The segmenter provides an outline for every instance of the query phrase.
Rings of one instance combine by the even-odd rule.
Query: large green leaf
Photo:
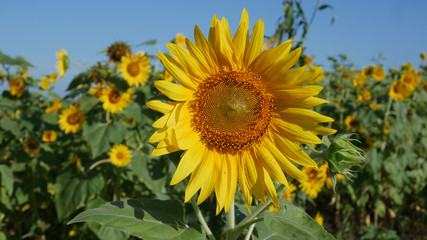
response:
[[[12,197],[13,189],[14,179],[12,169],[9,167],[5,165],[0,165],[1,184],[1,185],[5,187],[6,191],[10,197],[11,195]]]
[[[125,136],[125,127],[122,123],[118,122],[113,122],[115,123],[109,125],[104,123],[96,123],[91,125],[83,124],[83,135],[87,142],[91,145],[92,151],[92,155],[94,158],[109,150],[110,148],[110,142],[117,144],[123,140]]]
[[[0,127],[7,131],[9,131],[14,135],[19,137],[22,136],[22,132],[21,132],[18,124],[17,121],[6,119],[1,119],[0,122]]]
[[[206,237],[201,231],[186,225],[183,219],[183,208],[180,202],[176,200],[168,200],[164,201],[152,199],[132,199],[125,201],[112,202],[103,205],[98,208],[86,210],[78,215],[68,223],[68,224],[79,222],[95,222],[105,226],[125,232],[131,235],[145,239],[160,239],[164,240],[171,239],[180,239],[184,240],[191,239],[205,239]]]
[[[83,113],[87,114],[99,101],[97,97],[93,95],[89,94],[84,94],[79,100],[79,106]]]
[[[331,235],[320,225],[311,217],[307,214],[301,209],[293,205],[292,203],[285,199],[280,199],[279,201],[280,209],[277,214],[270,212],[265,214],[265,224],[270,231],[282,239],[320,239],[322,240],[333,239],[335,238]]]
[[[74,211],[80,206],[86,202],[89,198],[100,192],[103,188],[104,184],[104,180],[100,174],[92,171],[86,176],[77,174],[70,168],[62,174],[57,177],[57,183],[55,184],[55,188],[57,193],[56,198],[56,207],[58,219],[62,219]]]

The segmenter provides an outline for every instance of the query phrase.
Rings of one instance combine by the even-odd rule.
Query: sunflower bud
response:
[[[341,174],[345,176],[349,174],[351,175],[350,169],[355,166],[359,166],[365,162],[364,152],[359,148],[352,144],[355,139],[351,139],[351,134],[343,134],[336,136],[332,142],[329,147],[324,153],[325,159],[329,164],[331,171]]]
[[[121,60],[122,57],[131,54],[131,51],[130,46],[123,42],[115,42],[108,48],[107,53],[109,57],[109,60],[115,64],[120,64]]]

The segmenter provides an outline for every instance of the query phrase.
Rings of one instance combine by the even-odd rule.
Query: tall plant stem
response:
[[[215,240],[215,238],[212,233],[212,232],[208,226],[197,204],[194,199],[192,197],[190,201],[195,211],[197,217],[202,226],[206,233],[209,239],[210,240]]]

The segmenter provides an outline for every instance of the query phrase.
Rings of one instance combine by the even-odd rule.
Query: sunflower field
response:
[[[23,57],[10,57],[5,49],[0,50],[0,83],[7,88],[0,96],[0,239],[258,239],[424,239],[427,234],[427,70],[424,53],[419,54],[424,64],[417,66],[404,61],[399,69],[386,69],[379,63],[358,69],[345,54],[329,57],[332,68],[319,67],[306,52],[304,44],[309,24],[299,1],[284,1],[284,14],[275,33],[264,33],[264,22],[260,20],[250,27],[248,11],[242,10],[239,28],[232,35],[226,18],[213,17],[209,33],[203,34],[196,24],[193,38],[179,34],[167,45],[168,51],[152,55],[142,51],[135,52],[126,42],[114,42],[103,50],[106,60],[87,67],[72,79],[64,96],[55,93],[55,83],[65,76],[73,58],[65,49],[58,49],[56,69],[39,79],[31,76],[28,71],[35,66]],[[295,41],[296,29],[302,29],[302,35]],[[322,4],[316,11],[333,8]]]

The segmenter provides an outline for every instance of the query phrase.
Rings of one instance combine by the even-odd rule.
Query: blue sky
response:
[[[94,0],[90,1],[1,1],[0,6],[0,50],[13,57],[21,55],[36,66],[31,72],[32,76],[39,78],[44,74],[55,72],[56,59],[55,52],[62,48],[67,50],[73,64],[66,76],[56,83],[56,92],[62,94],[74,75],[85,69],[78,65],[90,65],[106,59],[106,54],[98,54],[101,50],[116,41],[124,41],[133,47],[133,51],[143,50],[153,55],[160,51],[166,51],[165,43],[173,39],[177,33],[182,33],[193,40],[193,31],[196,23],[207,36],[210,22],[214,14],[226,17],[233,32],[237,29],[242,9],[246,8],[249,14],[251,28],[260,17],[265,21],[265,35],[272,35],[276,29],[278,18],[283,15],[282,1],[271,1],[226,0],[208,1],[197,0],[183,1],[162,0],[152,1],[135,0],[119,1],[107,1]],[[383,52],[386,59],[380,62],[386,67],[397,67],[409,61],[418,66],[421,62],[418,54],[422,51],[427,51],[427,31],[424,25],[427,21],[427,1],[419,0],[408,1],[386,0],[369,1],[365,0],[322,1],[321,4],[331,4],[335,11],[326,10],[318,12],[308,35],[306,43],[306,53],[315,56],[315,63],[330,67],[326,56],[335,56],[341,53],[346,53],[358,68],[374,63],[370,60]],[[317,3],[313,0],[304,0],[302,6],[309,17]],[[135,47],[140,43],[153,39],[157,40],[157,45]],[[334,12],[337,16],[335,23],[331,25],[330,21]],[[5,89],[5,84],[0,89]]]

